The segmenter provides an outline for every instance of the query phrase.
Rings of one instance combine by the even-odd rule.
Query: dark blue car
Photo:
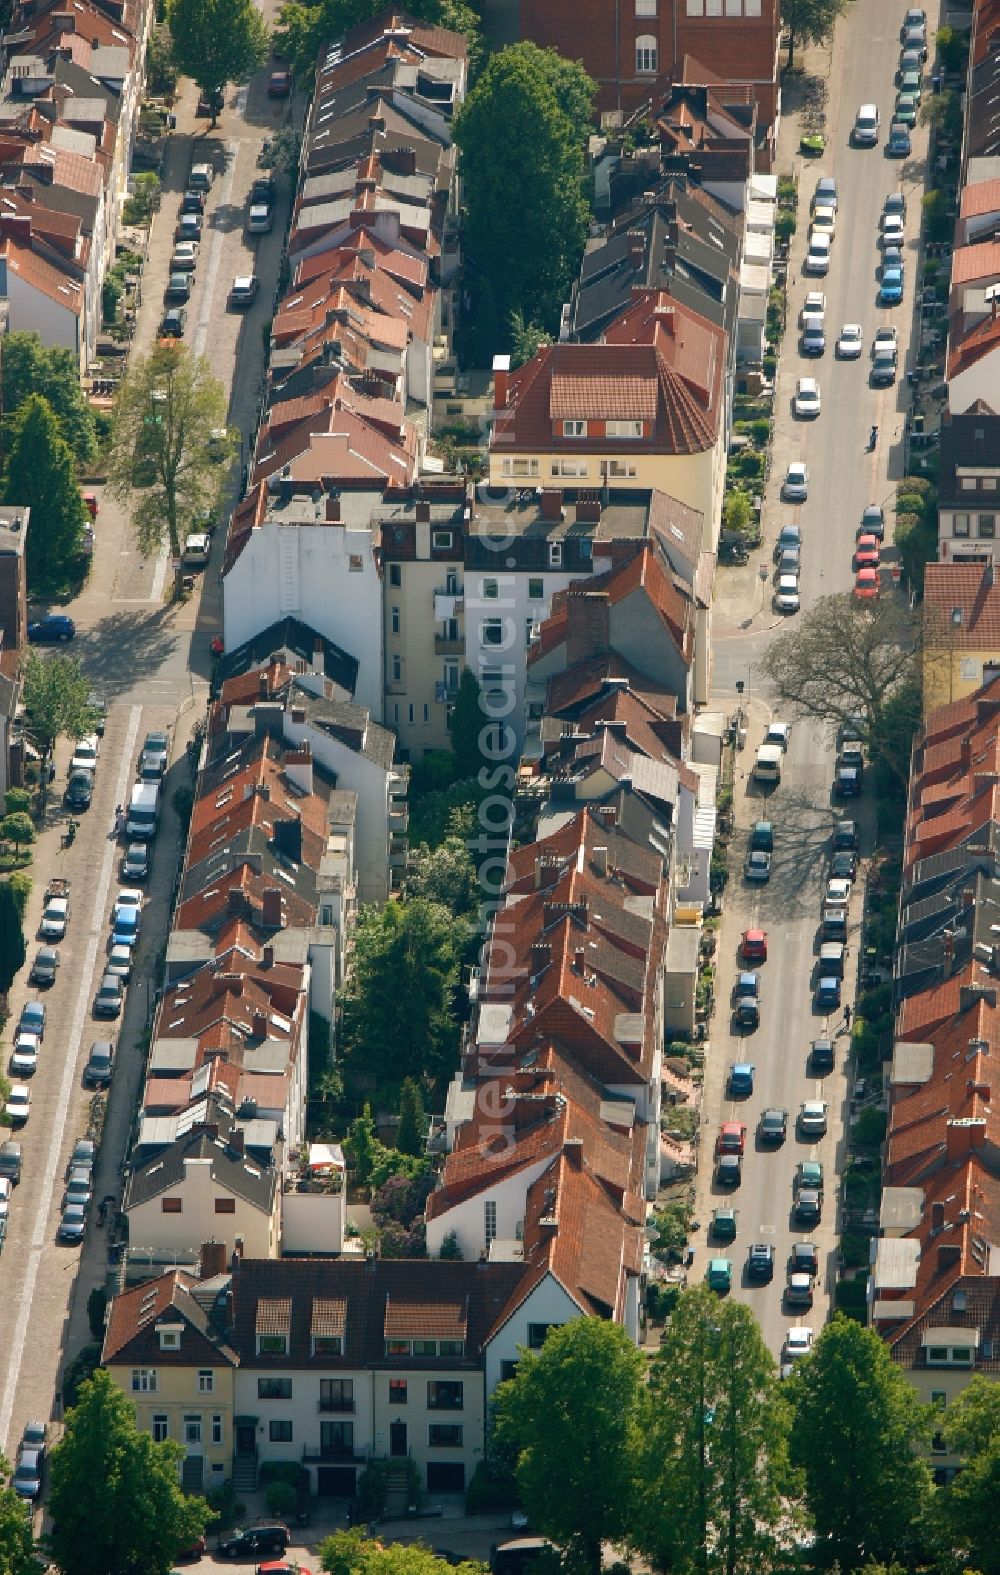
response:
[[[29,623],[27,632],[30,643],[50,643],[71,641],[75,636],[76,630],[74,620],[66,614],[51,614]]]
[[[911,151],[911,137],[909,129],[903,122],[893,122],[890,129],[886,146],[887,155],[894,157],[908,157]]]

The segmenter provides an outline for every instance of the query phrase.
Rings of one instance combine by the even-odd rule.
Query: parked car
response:
[[[164,294],[165,301],[169,304],[175,303],[184,304],[189,300],[191,292],[191,277],[189,273],[178,271],[170,274]]]
[[[769,883],[771,870],[771,854],[758,849],[750,849],[747,854],[744,866],[744,877],[746,881],[753,883]]]
[[[38,949],[34,958],[29,976],[29,983],[45,988],[51,987],[55,982],[60,959],[59,949],[52,946],[45,946]]]
[[[149,878],[151,860],[149,845],[142,843],[132,843],[127,847],[120,864],[120,877],[124,882],[144,881]]]
[[[161,731],[153,731],[146,734],[141,752],[148,755],[156,755],[161,757],[165,769],[169,753],[169,746],[167,734]]]
[[[799,1113],[799,1128],[804,1135],[813,1136],[822,1136],[827,1130],[827,1115],[828,1107],[825,1101],[819,1100],[807,1100],[802,1102]]]
[[[878,569],[873,568],[867,568],[857,571],[853,593],[856,600],[877,600],[880,593],[880,581]]]
[[[791,1272],[807,1273],[813,1278],[817,1277],[819,1268],[818,1249],[814,1243],[806,1241],[793,1243],[791,1251],[789,1264]]]
[[[229,303],[231,307],[242,308],[252,305],[257,296],[259,288],[259,279],[254,275],[235,277],[229,293]]]
[[[79,739],[75,743],[73,753],[68,770],[70,774],[80,770],[95,772],[99,753],[99,741],[96,734],[92,734]]]
[[[799,611],[801,603],[799,582],[797,575],[783,574],[778,577],[773,600],[776,610],[782,613],[793,614]]]
[[[161,338],[181,339],[184,334],[186,323],[186,309],[182,307],[174,307],[165,312],[160,324],[159,334]]]
[[[0,1180],[5,1180],[10,1187],[18,1184],[21,1178],[22,1162],[23,1158],[21,1143],[9,1140],[0,1145]]]
[[[9,1066],[11,1073],[18,1078],[33,1075],[37,1068],[40,1045],[38,1034],[19,1031],[15,1036]]]
[[[709,1232],[713,1239],[720,1242],[728,1242],[734,1240],[737,1232],[737,1216],[735,1211],[728,1207],[721,1207],[713,1211]]]
[[[188,189],[183,194],[180,211],[182,215],[203,215],[205,207],[205,193],[194,189]]]
[[[802,530],[800,524],[789,522],[781,526],[775,547],[774,554],[776,562],[783,552],[791,548],[801,551],[802,543]]]
[[[815,1004],[818,1010],[827,1012],[839,1009],[841,998],[841,984],[840,979],[832,976],[822,976],[818,979],[815,994]]]
[[[793,461],[788,465],[782,488],[782,492],[785,499],[795,502],[803,502],[807,500],[809,483],[809,473],[806,464],[801,461]]]
[[[836,179],[831,176],[821,176],[817,180],[811,203],[813,209],[823,206],[832,208],[836,213],[838,206],[838,192]]]
[[[854,559],[855,570],[862,568],[879,568],[881,554],[878,540],[872,535],[864,535],[857,538],[855,546]]]
[[[832,847],[836,851],[847,849],[853,851],[857,851],[857,830],[856,823],[849,819],[843,819],[836,822],[833,833]]]
[[[750,835],[749,848],[772,853],[774,844],[773,837],[773,822],[766,820],[760,820],[755,822]]]
[[[803,265],[803,273],[823,275],[829,272],[831,250],[831,241],[829,235],[825,233],[813,233],[809,239],[807,252]]]
[[[96,1160],[96,1145],[92,1139],[78,1139],[71,1154],[68,1169],[69,1173],[75,1168],[87,1168],[93,1170]]]
[[[266,1553],[285,1554],[289,1540],[289,1531],[285,1525],[275,1522],[235,1531],[227,1537],[220,1540],[216,1550],[218,1556],[224,1558],[243,1558],[256,1553]]]
[[[732,1264],[730,1259],[726,1257],[714,1257],[709,1260],[706,1272],[706,1281],[710,1290],[723,1294],[727,1293],[731,1288],[732,1280]]]
[[[818,357],[824,355],[826,344],[825,327],[821,324],[808,324],[803,328],[800,347],[803,355],[810,357]]]
[[[101,1089],[109,1087],[111,1083],[114,1049],[111,1041],[94,1041],[91,1045],[88,1058],[83,1075],[84,1086]]]
[[[81,1204],[73,1202],[64,1206],[57,1234],[59,1240],[72,1244],[79,1244],[83,1239],[86,1228],[86,1208]]]
[[[27,1032],[36,1034],[40,1040],[44,1038],[46,1015],[46,1008],[43,1002],[37,1001],[28,1001],[22,1008],[17,1028],[17,1032]]]
[[[751,928],[743,932],[739,949],[739,954],[742,961],[750,963],[767,961],[767,933],[763,929]]]
[[[208,193],[213,182],[214,172],[210,164],[203,162],[192,164],[187,183],[187,189]]]
[[[894,119],[890,125],[886,146],[887,155],[893,157],[908,157],[912,150],[912,141],[910,129],[904,121]]]
[[[26,1447],[22,1441],[15,1470],[11,1482],[15,1492],[21,1498],[33,1502],[40,1496],[42,1488],[42,1477],[45,1455],[44,1448]]]
[[[121,979],[117,975],[105,974],[94,997],[93,1013],[95,1017],[117,1018],[121,1013],[124,996],[124,991]]]
[[[38,933],[41,938],[47,940],[61,940],[65,935],[68,923],[69,899],[65,892],[68,882],[53,881],[47,889],[43,911]]]
[[[94,785],[93,774],[84,770],[72,774],[68,782],[63,796],[64,802],[68,808],[80,811],[88,809],[92,801]]]
[[[116,943],[111,945],[104,971],[108,974],[116,974],[126,985],[130,980],[132,968],[132,951],[130,947],[122,943]]]
[[[753,1094],[755,1066],[749,1063],[734,1063],[730,1066],[728,1084],[730,1094],[735,1097],[744,1097]]]
[[[742,1174],[742,1161],[741,1156],[734,1154],[723,1154],[717,1158],[715,1177],[717,1184],[722,1187],[737,1187],[741,1184]]]
[[[289,96],[291,92],[291,72],[286,69],[271,71],[268,82],[268,96],[272,98],[284,98]]]
[[[174,247],[169,264],[171,273],[180,272],[190,273],[195,271],[197,264],[197,243],[190,241],[180,241]]]
[[[27,1084],[12,1084],[10,1088],[4,1109],[4,1118],[7,1124],[13,1128],[22,1126],[27,1122],[30,1112],[31,1094]]]
[[[880,543],[884,538],[885,528],[884,509],[879,505],[869,505],[864,509],[860,523],[857,529],[856,535],[869,534],[874,535]]]
[[[716,1153],[736,1153],[741,1155],[745,1152],[746,1134],[746,1126],[739,1122],[724,1122],[720,1127],[716,1142]]]
[[[174,237],[175,242],[187,242],[196,243],[200,241],[202,233],[202,219],[200,214],[194,213],[182,213],[175,228]]]
[[[63,1204],[71,1202],[79,1203],[85,1206],[89,1205],[92,1197],[93,1175],[92,1170],[82,1166],[73,1168],[68,1176],[64,1197]]]
[[[71,641],[75,637],[76,629],[75,622],[70,616],[62,614],[51,614],[28,623],[27,634],[30,643],[55,643]]]
[[[755,1283],[769,1283],[773,1277],[775,1252],[773,1244],[757,1242],[749,1247],[746,1266],[747,1278]]]
[[[273,223],[271,208],[266,204],[252,204],[249,208],[245,227],[248,234],[253,235],[267,233],[272,229]]]

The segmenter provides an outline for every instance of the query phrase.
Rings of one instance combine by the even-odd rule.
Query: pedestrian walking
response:
[[[115,812],[115,820],[114,833],[116,837],[120,837],[124,833],[125,827],[125,815],[121,805],[117,805]]]
[[[845,1027],[849,1032],[851,1021],[851,1006],[846,1004],[844,1012],[844,1021]]]

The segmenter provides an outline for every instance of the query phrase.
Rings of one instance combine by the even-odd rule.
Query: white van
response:
[[[856,146],[875,146],[879,140],[880,120],[879,112],[876,104],[864,104],[858,109],[853,130],[853,141]]]
[[[151,840],[156,833],[160,804],[160,790],[157,782],[144,781],[138,783],[133,787],[126,817],[126,835],[128,839],[143,841]]]
[[[210,537],[204,533],[192,533],[187,535],[184,545],[182,557],[183,562],[186,566],[203,567],[209,562],[210,544]]]
[[[766,785],[777,785],[781,779],[781,774],[783,751],[779,745],[769,744],[764,744],[759,747],[754,767],[754,776],[759,783]]]

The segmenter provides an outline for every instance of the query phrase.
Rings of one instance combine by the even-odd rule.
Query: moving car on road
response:
[[[749,1246],[746,1270],[748,1280],[757,1283],[768,1283],[772,1280],[774,1272],[774,1246],[770,1243],[762,1243],[758,1242]]]
[[[786,1136],[788,1114],[786,1110],[774,1107],[769,1107],[762,1112],[758,1127],[758,1139],[763,1144],[779,1146],[784,1143]]]
[[[812,419],[819,416],[821,408],[821,399],[819,386],[815,379],[808,377],[798,378],[793,404],[794,414],[801,419]]]
[[[853,323],[844,324],[836,344],[836,357],[845,360],[857,359],[861,357],[863,346],[863,330],[860,324]]]

